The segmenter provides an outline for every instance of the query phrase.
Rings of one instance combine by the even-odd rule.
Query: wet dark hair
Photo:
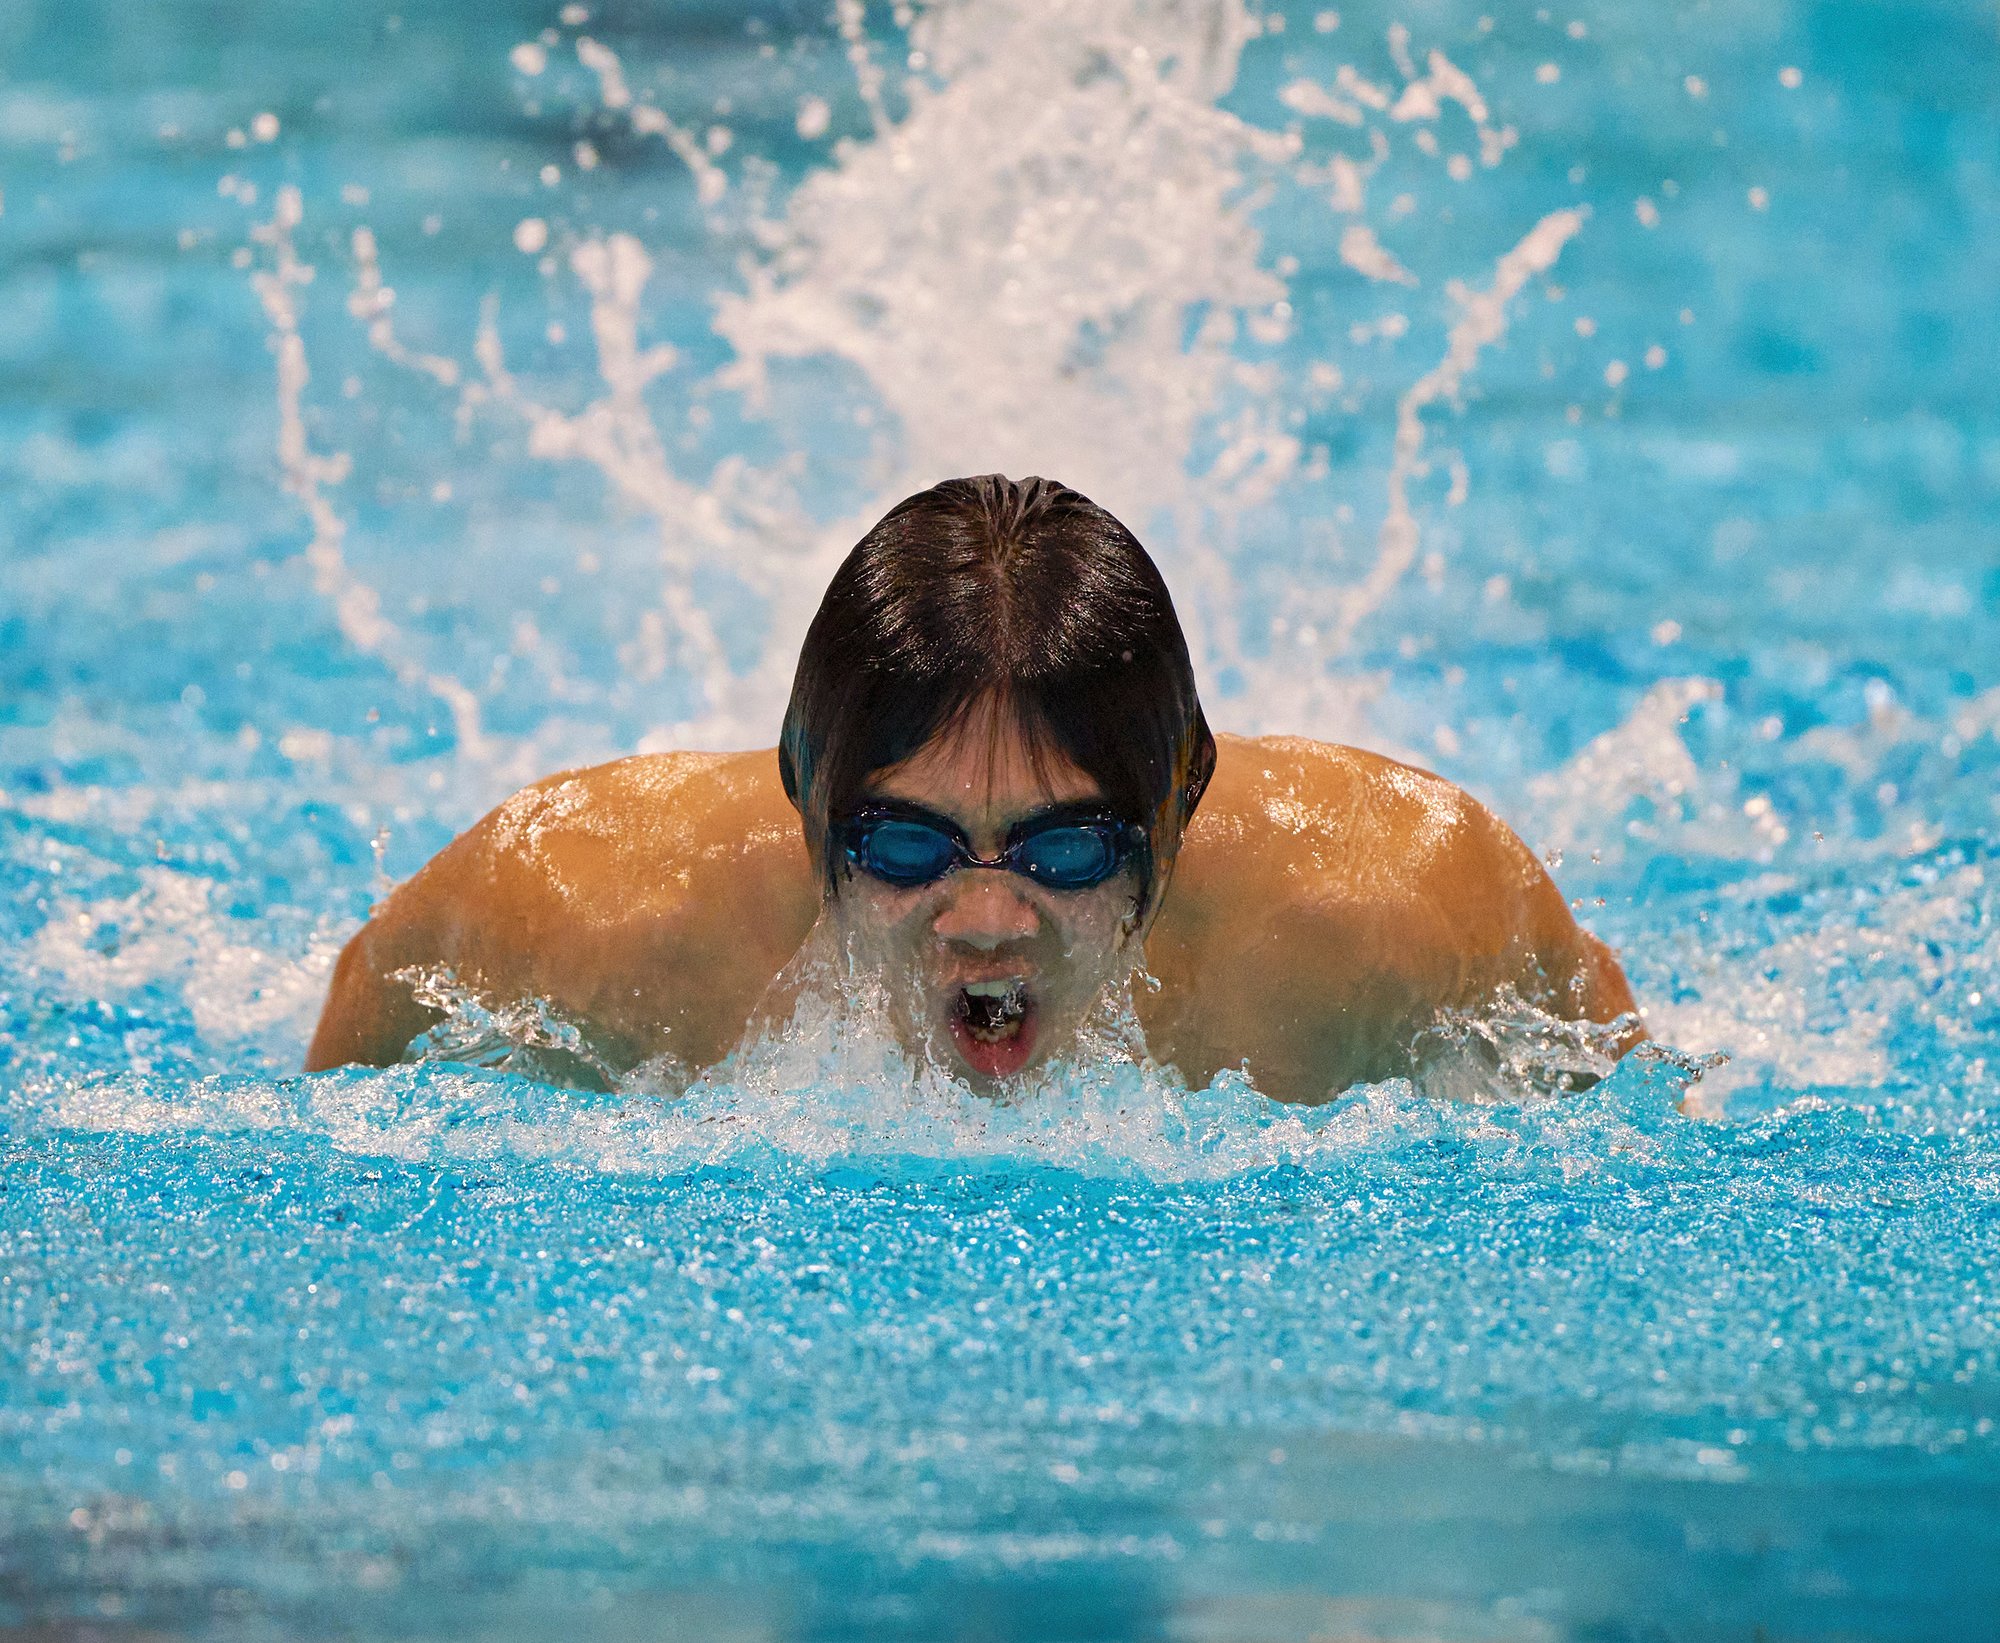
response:
[[[1114,516],[1072,489],[1046,479],[988,476],[948,480],[901,502],[864,536],[836,571],[804,641],[778,750],[785,789],[802,816],[809,851],[834,892],[838,866],[825,849],[829,825],[863,803],[868,779],[959,727],[976,704],[991,698],[1018,724],[1034,759],[1059,753],[1097,782],[1112,813],[1146,830],[1141,909],[1149,907],[1215,766],[1215,744],[1199,702],[1187,645],[1162,577],[1138,541]]]

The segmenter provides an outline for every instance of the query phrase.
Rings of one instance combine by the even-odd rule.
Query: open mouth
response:
[[[1024,1068],[1034,1051],[1036,1005],[1025,983],[1017,979],[969,983],[957,991],[951,1014],[952,1037],[962,1059],[972,1070],[989,1078],[1009,1077]]]

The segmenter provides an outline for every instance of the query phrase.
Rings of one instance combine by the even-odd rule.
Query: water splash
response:
[[[565,259],[588,304],[601,398],[565,413],[508,365],[497,308],[484,308],[471,367],[398,338],[374,234],[356,231],[350,307],[383,359],[458,389],[460,422],[497,409],[525,423],[531,458],[591,466],[618,501],[655,524],[660,594],[616,640],[635,683],[687,677],[701,708],[653,730],[646,745],[739,744],[763,739],[783,695],[792,649],[831,561],[890,500],[948,473],[997,470],[1058,473],[1139,525],[1170,568],[1204,669],[1272,680],[1297,714],[1352,721],[1357,683],[1266,661],[1244,646],[1232,552],[1245,518],[1325,472],[1290,426],[1304,384],[1340,380],[1339,368],[1311,347],[1275,363],[1295,329],[1286,260],[1267,253],[1260,216],[1277,190],[1305,190],[1334,215],[1361,216],[1393,133],[1412,131],[1454,184],[1471,176],[1472,158],[1439,148],[1448,107],[1465,116],[1481,168],[1497,167],[1515,142],[1469,75],[1434,48],[1419,69],[1406,27],[1388,32],[1399,90],[1341,64],[1327,86],[1300,78],[1284,88],[1283,105],[1362,139],[1359,156],[1223,109],[1245,52],[1267,26],[1236,0],[1195,6],[1131,0],[1082,16],[1045,0],[1003,7],[932,4],[907,15],[907,67],[891,81],[855,4],[836,17],[870,122],[764,215],[767,167],[741,160],[749,185],[732,193],[720,128],[703,144],[640,95],[621,57],[600,39],[577,33],[573,51],[596,85],[595,117],[664,139],[689,170],[712,235],[748,237],[740,287],[716,291],[713,330],[732,356],[705,378],[689,379],[674,348],[641,343],[652,257],[632,232],[581,233]],[[1334,662],[1351,651],[1418,559],[1426,416],[1458,397],[1527,281],[1548,271],[1584,221],[1575,209],[1545,215],[1480,278],[1406,269],[1380,237],[1409,207],[1405,197],[1342,232],[1347,262],[1382,278],[1439,284],[1459,311],[1441,359],[1400,393],[1375,561],[1357,583],[1341,585],[1330,552],[1275,618]],[[672,452],[709,402],[734,397],[752,419],[769,412],[773,374],[791,364],[837,365],[864,386],[874,444],[858,500],[828,520],[790,471],[728,454],[706,475],[683,474]],[[326,499],[341,458],[322,471],[287,467],[315,522],[311,561],[353,644],[388,659],[412,651],[338,549],[344,527]],[[697,583],[703,565],[727,565],[768,607],[768,637],[751,667],[730,666]],[[268,294],[305,281],[283,223],[259,231],[275,262],[259,280],[280,346],[289,429],[305,382],[295,320]],[[476,696],[435,668],[421,674],[477,740]],[[1454,458],[1448,505],[1464,501],[1467,475]],[[676,372],[672,406],[650,390]],[[536,44],[526,65],[543,74],[549,55]]]
[[[657,1174],[701,1166],[822,1170],[864,1159],[910,1168],[1047,1167],[1160,1181],[1219,1180],[1279,1167],[1346,1168],[1357,1148],[1427,1146],[1443,1135],[1537,1146],[1561,1136],[1569,1173],[1659,1122],[1719,1060],[1645,1045],[1621,1069],[1618,1053],[1633,1024],[1561,1021],[1512,996],[1485,1012],[1446,1012],[1414,1042],[1415,1078],[1358,1087],[1317,1108],[1271,1102],[1238,1070],[1197,1089],[1147,1054],[1128,978],[1108,984],[1069,1053],[988,1095],[975,1092],[928,1057],[913,1057],[891,1034],[886,979],[842,951],[823,928],[780,978],[735,1052],[699,1074],[665,1054],[633,1066],[545,1000],[491,1001],[439,965],[397,973],[441,1019],[411,1042],[406,1066],[283,1082],[210,1078],[179,1094],[149,1077],[118,1077],[64,1091],[35,1122],[61,1129],[227,1133],[252,1128],[325,1135],[343,1149],[410,1160],[561,1159],[596,1172]]]
[[[1533,1006],[1508,989],[1488,1007],[1478,1011],[1448,1010],[1416,1036],[1413,1052],[1418,1088],[1436,1098],[1476,1104],[1513,1103],[1564,1096],[1589,1088],[1610,1075],[1640,1024],[1636,1015],[1624,1015],[1608,1023],[1561,1019]],[[1690,1061],[1683,1070],[1697,1078],[1702,1068]]]
[[[458,1063],[516,1074],[529,1080],[585,1090],[607,1091],[629,1078],[642,1086],[678,1072],[678,1085],[685,1086],[688,1074],[668,1057],[637,1072],[616,1064],[604,1048],[594,1043],[587,1025],[571,1019],[546,999],[530,998],[494,1003],[460,981],[449,965],[413,966],[393,972],[389,978],[407,987],[418,1004],[440,1013],[441,1019],[412,1040],[404,1054],[405,1061]]]
[[[252,232],[269,257],[269,266],[252,275],[252,283],[270,323],[277,376],[279,458],[287,486],[306,510],[313,534],[303,552],[320,594],[333,607],[342,635],[362,654],[380,658],[405,682],[418,684],[443,702],[452,715],[460,745],[475,755],[483,743],[478,698],[458,678],[418,661],[404,636],[383,612],[380,594],[354,571],[343,549],[349,529],[330,494],[351,475],[351,462],[344,453],[323,454],[313,450],[303,414],[311,373],[298,323],[297,293],[313,284],[315,270],[297,255],[294,235],[304,218],[303,194],[294,186],[279,189],[272,217]],[[380,327],[381,289],[372,238],[360,243],[369,253],[360,265],[358,295],[373,327]],[[390,357],[436,374],[444,363],[400,349],[389,330],[376,329],[377,343]]]
[[[132,1073],[68,1086],[6,1114],[16,1135],[267,1136],[274,1147],[326,1142],[343,1153],[442,1167],[560,1164],[595,1177],[671,1178],[698,1169],[736,1170],[767,1179],[822,1179],[859,1166],[900,1180],[1051,1169],[1099,1178],[1168,1183],[1229,1182],[1280,1170],[1347,1173],[1374,1155],[1417,1160],[1441,1146],[1527,1159],[1568,1179],[1652,1144],[1702,1067],[1670,1056],[1640,1056],[1592,1092],[1562,1100],[1497,1101],[1490,1083],[1472,1103],[1445,1100],[1402,1079],[1356,1088],[1321,1108],[1269,1102],[1238,1073],[1196,1090],[1154,1065],[1078,1060],[1055,1066],[1011,1101],[996,1102],[949,1078],[909,1066],[894,1047],[868,1034],[812,1030],[769,1045],[668,1097],[643,1073],[612,1089],[564,1088],[518,1075],[522,1065],[574,1070],[589,1059],[543,1027],[490,1021],[480,1044],[459,1028],[456,1046],[490,1057],[484,1067],[442,1060],[273,1081],[223,1075],[187,1080]]]
[[[1498,261],[1490,288],[1472,292],[1456,281],[1449,288],[1463,315],[1452,329],[1444,358],[1398,399],[1393,459],[1387,482],[1388,508],[1380,533],[1376,564],[1361,583],[1340,595],[1330,632],[1336,651],[1347,651],[1363,623],[1375,615],[1417,559],[1421,535],[1410,498],[1410,482],[1424,471],[1425,410],[1440,400],[1456,400],[1482,352],[1505,334],[1507,307],[1531,277],[1552,268],[1566,243],[1582,229],[1584,217],[1578,210],[1549,213]],[[1463,486],[1454,484],[1452,496],[1462,502]]]

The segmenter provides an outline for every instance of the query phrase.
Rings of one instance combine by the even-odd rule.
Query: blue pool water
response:
[[[2000,389],[2000,15],[1973,2],[1266,8],[1204,3],[688,4],[205,7],[13,0],[0,10],[0,1619],[7,1636],[1246,1639],[2000,1637]],[[1192,1093],[1116,1068],[1014,1110],[900,1083],[834,1043],[789,1043],[682,1101],[555,1089],[509,1063],[296,1073],[333,954],[379,892],[527,777],[639,747],[768,745],[800,632],[832,563],[887,501],[947,473],[998,469],[1068,478],[1139,527],[1182,599],[1217,724],[1364,740],[1448,773],[1508,817],[1626,962],[1661,1044],[1583,1096],[1551,1101],[1502,1071],[1477,1105],[1387,1085],[1281,1110],[1232,1077]]]

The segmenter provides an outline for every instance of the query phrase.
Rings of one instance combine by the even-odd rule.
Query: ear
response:
[[[1182,790],[1183,812],[1181,819],[1183,828],[1191,820],[1213,776],[1217,755],[1214,737],[1201,710],[1197,706],[1191,758],[1188,773]]]
[[[781,737],[777,750],[780,777],[783,790],[788,800],[797,811],[803,812],[800,796],[800,783],[789,737]]]
[[[1135,893],[1127,909],[1121,917],[1119,929],[1119,945],[1121,947],[1141,946],[1158,910],[1158,897],[1154,896],[1152,908],[1148,909],[1144,893]]]

